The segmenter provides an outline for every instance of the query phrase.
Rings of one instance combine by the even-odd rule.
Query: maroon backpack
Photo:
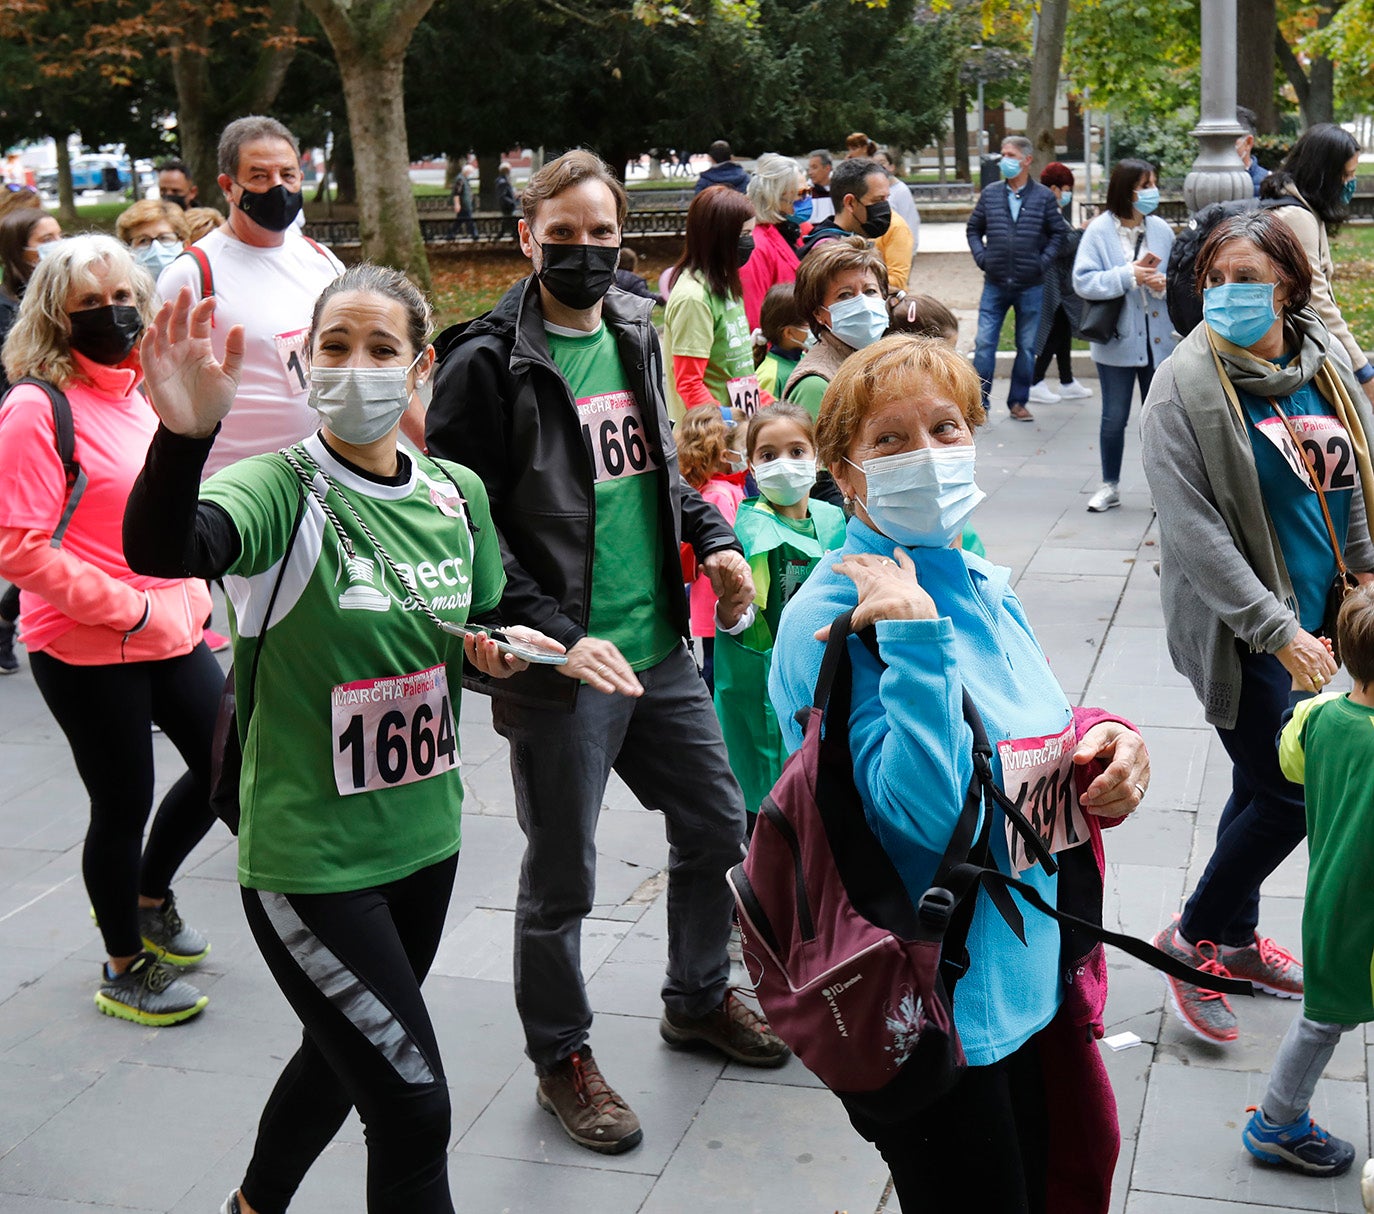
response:
[[[1110,943],[1184,981],[1227,993],[1254,994],[1249,982],[1199,973],[1147,944],[1049,906],[1036,889],[991,867],[988,848],[994,821],[1005,815],[1047,873],[1058,869],[1034,828],[994,783],[989,742],[976,709],[965,691],[962,710],[973,735],[973,774],[960,817],[931,886],[914,907],[897,869],[868,824],[854,779],[849,740],[852,670],[848,649],[852,611],[846,611],[832,625],[811,707],[796,714],[804,723],[804,741],[761,806],[747,858],[727,874],[738,906],[746,959],[761,1004],[773,1029],[826,1085],[875,1121],[900,1120],[938,1099],[952,1087],[967,1063],[952,1018],[956,984],[969,965],[965,942],[980,885],[1023,943],[1023,920],[1008,891],[1014,889],[1034,908],[1053,917],[1076,935]],[[877,655],[872,631],[859,637]],[[822,729],[827,715],[841,727]]]

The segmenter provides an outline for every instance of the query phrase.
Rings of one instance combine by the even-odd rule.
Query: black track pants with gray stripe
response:
[[[286,1065],[263,1111],[254,1153],[241,1187],[245,1199],[260,1214],[282,1214],[314,1160],[330,1142],[352,1107],[356,1107],[366,1130],[368,1214],[454,1214],[445,1165],[450,1125],[449,1097],[436,1039],[420,986],[437,951],[457,864],[457,855],[389,885],[334,894],[284,895],[244,888],[241,892],[249,924],[269,969],[304,1026],[302,1046]]]

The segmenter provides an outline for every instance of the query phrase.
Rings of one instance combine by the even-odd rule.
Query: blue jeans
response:
[[[1152,360],[1148,365],[1138,367],[1116,366],[1096,363],[1102,398],[1102,416],[1099,442],[1103,482],[1119,482],[1123,458],[1126,426],[1129,419],[1135,386],[1138,380],[1142,402],[1149,390],[1154,372],[1154,365]]]
[[[1034,347],[1038,328],[1043,292],[1043,285],[1018,288],[1000,286],[986,280],[979,306],[979,317],[974,359],[974,367],[982,382],[982,404],[987,408],[1000,333],[1008,310],[1014,309],[1016,354],[1013,366],[1008,401],[1009,406],[1026,403],[1031,385],[1034,362]]]
[[[1233,789],[1218,823],[1216,847],[1200,881],[1183,912],[1179,930],[1190,943],[1207,940],[1226,947],[1252,944],[1259,918],[1260,885],[1306,836],[1304,789],[1288,781],[1279,767],[1276,739],[1281,718],[1288,707],[1291,679],[1275,655],[1254,652],[1237,642],[1243,677],[1235,728],[1217,730],[1233,766]]]

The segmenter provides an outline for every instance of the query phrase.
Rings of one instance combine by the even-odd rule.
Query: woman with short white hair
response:
[[[763,300],[771,286],[794,281],[798,263],[797,248],[801,233],[793,208],[801,198],[810,196],[806,176],[794,159],[766,152],[758,160],[746,192],[756,211],[757,223],[753,231],[754,251],[740,270],[745,315],[751,330],[759,326]]]
[[[145,1025],[165,1025],[188,1019],[203,1010],[208,999],[170,967],[192,966],[208,953],[206,938],[181,920],[169,883],[214,820],[209,806],[211,742],[224,676],[201,636],[211,599],[203,581],[137,575],[126,564],[121,537],[126,502],[158,423],[139,387],[143,374],[137,342],[154,311],[154,284],[125,246],[107,235],[85,235],[58,242],[33,271],[4,351],[5,372],[15,384],[0,407],[0,575],[22,588],[20,635],[28,648],[34,681],[67,739],[91,802],[82,861],[84,881],[108,957],[94,1001],[103,1013]],[[154,789],[153,723],[161,727],[189,768],[163,797],[143,845]],[[65,467],[56,429],[59,414],[69,418],[74,436],[74,463]]]

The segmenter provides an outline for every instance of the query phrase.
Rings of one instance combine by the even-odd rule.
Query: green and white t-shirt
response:
[[[661,458],[647,441],[640,405],[625,376],[615,338],[603,323],[591,334],[545,324],[550,353],[571,389],[594,464],[595,533],[588,634],[613,642],[636,672],[662,661],[681,641],[673,626],[664,574],[663,536],[658,478],[662,468]]]
[[[460,846],[461,788],[457,735],[462,639],[439,630],[414,601],[422,597],[440,619],[457,623],[496,608],[506,583],[484,486],[471,470],[448,464],[462,495],[434,461],[410,453],[408,478],[399,485],[377,484],[337,460],[316,434],[297,447],[338,489],[314,477],[354,547],[351,559],[319,504],[279,453],[248,458],[216,474],[202,487],[202,499],[227,511],[241,536],[242,552],[224,580],[230,602],[243,759],[238,877],[246,887],[286,893],[342,892],[394,881],[454,854]],[[261,657],[251,715],[247,681],[278,572],[283,573]],[[342,491],[410,584],[400,583],[338,496]],[[304,513],[283,572],[282,564],[303,497]]]
[[[724,406],[731,406],[730,381],[749,381],[757,388],[749,326],[741,298],[722,298],[711,292],[699,274],[688,270],[674,281],[665,311],[664,344],[669,355],[708,359],[703,382],[714,398]],[[667,378],[669,414],[675,422],[680,422],[687,412],[677,390],[671,373]]]

